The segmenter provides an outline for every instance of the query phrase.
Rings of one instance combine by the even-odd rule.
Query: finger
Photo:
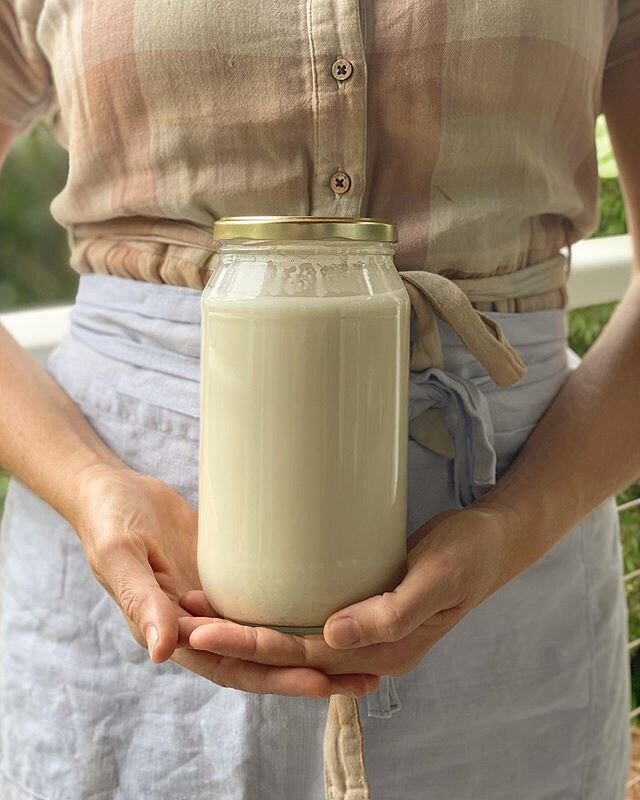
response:
[[[228,620],[205,618],[190,618],[184,622],[185,630],[190,628],[189,645],[194,649],[273,666],[305,666],[317,669],[328,675],[343,674],[362,674],[377,678],[393,669],[397,657],[403,657],[404,651],[411,649],[407,641],[407,647],[400,648],[398,644],[379,644],[371,647],[339,651],[329,647],[320,634],[300,636],[288,634],[264,627],[243,626]]]
[[[179,601],[181,606],[192,615],[195,617],[217,617],[221,616],[217,610],[212,607],[204,594],[201,590],[192,590],[180,596]]]
[[[151,661],[158,663],[165,661],[169,658],[177,645],[178,631],[177,613],[169,597],[160,587],[148,562],[127,549],[121,548],[116,554],[112,553],[108,568],[99,570],[109,585],[118,604],[126,616],[141,632],[147,644]]]
[[[123,616],[132,636],[137,643],[143,648],[147,648],[147,643],[143,635],[135,624],[127,617],[123,613]]]
[[[261,694],[276,694],[288,696],[313,696],[326,699],[329,695],[352,691],[358,696],[362,696],[377,686],[367,676],[353,675],[327,676],[320,672],[309,668],[283,667],[274,667],[208,653],[177,649],[171,659],[220,686]]]
[[[337,612],[326,621],[322,632],[328,645],[334,648],[357,648],[379,643],[396,642],[408,636],[427,620],[442,610],[455,606],[458,600],[451,592],[451,569],[448,558],[442,554],[424,554],[411,565],[405,577],[395,589],[354,604]]]
[[[266,627],[241,625],[225,619],[208,619],[205,625],[200,621],[204,618],[199,618],[198,623],[194,624],[188,641],[194,649],[210,651],[232,657],[253,661],[272,666],[308,666],[308,639],[313,637],[302,637],[277,631]],[[316,639],[322,640],[321,635],[316,635]]]
[[[178,647],[192,647],[189,641],[190,634],[197,628],[212,623],[212,617],[201,617],[181,616],[178,620]],[[204,650],[209,648],[200,648]]]

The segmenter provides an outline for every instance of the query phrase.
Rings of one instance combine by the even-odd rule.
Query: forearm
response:
[[[640,275],[636,274],[629,290],[594,346],[589,350],[582,363],[570,376],[506,473],[479,502],[479,506],[498,510],[510,518],[511,535],[517,539],[515,574],[545,553],[576,524],[609,496],[640,476]]]
[[[73,524],[77,509],[78,481],[88,468],[105,465],[124,466],[121,462],[99,437],[70,398],[42,367],[0,326],[0,464],[16,476]]]

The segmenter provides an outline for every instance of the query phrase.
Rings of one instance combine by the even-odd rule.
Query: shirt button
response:
[[[342,194],[348,191],[351,185],[351,180],[348,174],[339,170],[338,172],[333,173],[330,179],[330,183],[331,187],[336,194]]]
[[[353,74],[353,65],[347,59],[339,58],[333,62],[331,71],[334,78],[339,81],[347,80]]]

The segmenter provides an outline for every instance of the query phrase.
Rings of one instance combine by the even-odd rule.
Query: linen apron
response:
[[[0,531],[0,798],[12,800],[324,800],[322,752],[327,700],[247,693],[213,684],[171,662],[155,666],[132,638],[119,609],[93,577],[77,537],[65,521],[16,479],[11,479]],[[630,689],[626,643],[626,611],[617,513],[612,498],[601,505],[542,558],[473,610],[406,677],[384,678],[378,691],[358,700],[364,735],[364,756],[373,800],[623,800],[629,754],[628,715]],[[107,444],[134,469],[159,477],[196,506],[198,477],[200,294],[198,290],[101,275],[83,275],[80,282],[70,333],[49,358],[48,368]],[[523,379],[508,388],[498,388],[448,325],[438,320],[444,368],[410,373],[409,416],[413,421],[427,407],[441,408],[455,436],[455,458],[448,458],[412,440],[409,444],[408,535],[439,511],[463,507],[504,472],[578,360],[567,348],[565,312],[553,310],[513,314],[485,313],[500,324],[528,370]]]

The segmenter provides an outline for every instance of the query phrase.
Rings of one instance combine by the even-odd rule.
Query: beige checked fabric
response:
[[[593,130],[604,71],[640,51],[640,0],[455,0],[249,0],[221,3],[210,0],[152,3],[141,0],[0,0],[0,121],[24,132],[43,119],[70,155],[69,179],[50,207],[53,218],[69,232],[72,268],[198,286],[210,252],[162,244],[162,233],[179,221],[206,233],[221,215],[290,214],[392,218],[400,229],[395,261],[400,270],[425,270],[455,279],[508,274],[555,256],[560,248],[587,235],[597,223],[597,172]],[[473,301],[477,309],[519,311],[565,305],[565,289],[543,287],[535,295]],[[111,239],[111,231],[128,232],[126,239]]]

